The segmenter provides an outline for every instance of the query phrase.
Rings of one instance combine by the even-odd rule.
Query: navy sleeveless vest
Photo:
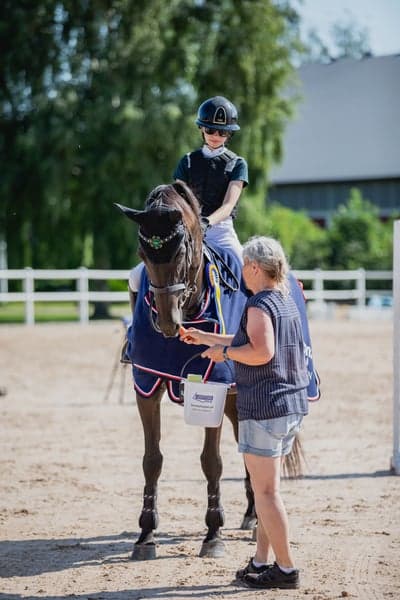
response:
[[[215,157],[209,158],[204,157],[201,149],[187,154],[189,179],[188,184],[200,202],[203,216],[209,216],[222,205],[230,181],[229,175],[233,170],[236,164],[238,157],[235,153],[227,149],[221,154]],[[237,213],[237,207],[235,207],[231,214],[233,219]]]

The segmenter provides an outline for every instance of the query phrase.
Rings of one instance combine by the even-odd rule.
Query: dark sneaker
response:
[[[262,573],[271,565],[264,565],[257,567],[255,566],[253,562],[253,558],[250,558],[249,562],[248,563],[244,568],[240,569],[236,572],[236,579],[242,580],[247,574],[253,574],[257,575]]]
[[[289,589],[297,589],[300,585],[299,572],[296,568],[292,573],[287,574],[282,571],[275,562],[274,565],[271,566],[258,575],[252,575],[249,573],[243,576],[243,582],[250,587],[262,589],[274,588]]]

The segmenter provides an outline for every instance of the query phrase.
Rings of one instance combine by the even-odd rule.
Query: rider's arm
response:
[[[208,216],[208,219],[211,226],[216,224],[224,220],[230,216],[238,201],[240,197],[243,188],[244,182],[242,181],[236,180],[230,182],[227,189],[222,205],[215,211]]]

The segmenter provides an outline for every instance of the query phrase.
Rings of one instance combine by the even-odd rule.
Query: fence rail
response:
[[[67,301],[76,302],[79,308],[79,321],[86,324],[89,320],[89,308],[91,302],[129,302],[128,293],[115,291],[90,291],[89,282],[93,280],[128,280],[129,270],[96,270],[83,268],[62,270],[34,269],[28,267],[23,269],[0,269],[0,303],[15,302],[21,302],[25,304],[25,323],[31,325],[35,323],[35,302],[63,302]],[[369,297],[376,295],[392,295],[391,285],[387,290],[377,290],[367,289],[367,281],[371,280],[392,281],[392,271],[369,271],[362,269],[348,271],[316,270],[293,270],[294,274],[303,282],[305,295],[308,300],[321,303],[328,301],[354,301],[358,307],[364,307]],[[76,280],[76,291],[48,291],[44,292],[35,290],[35,282],[41,280]],[[343,290],[333,290],[325,289],[325,281],[349,281],[355,283],[351,289]],[[8,280],[22,280],[22,292],[8,292]]]

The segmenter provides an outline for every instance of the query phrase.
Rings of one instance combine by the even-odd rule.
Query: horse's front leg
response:
[[[255,502],[249,474],[245,466],[245,478],[244,482],[247,501],[247,507],[241,523],[241,530],[254,530],[257,524],[257,517],[255,507]],[[225,413],[232,425],[235,440],[238,442],[238,421],[236,403],[236,393],[231,393],[227,395],[225,407]]]
[[[222,473],[222,461],[220,453],[221,426],[217,428],[206,428],[203,449],[201,456],[201,464],[203,472],[206,477],[207,481],[208,502],[205,520],[208,530],[200,551],[200,556],[205,557],[217,558],[223,556],[225,551],[225,547],[220,535],[220,528],[224,523],[224,513],[223,508],[220,502],[220,481]]]
[[[146,560],[156,558],[156,547],[154,537],[154,531],[158,526],[157,497],[157,484],[161,473],[163,458],[160,449],[160,403],[163,392],[163,388],[161,386],[151,398],[144,398],[137,394],[137,404],[143,427],[145,449],[143,459],[143,469],[145,480],[145,484],[143,498],[143,505],[139,520],[139,525],[142,531],[134,547],[131,557],[134,560]]]

